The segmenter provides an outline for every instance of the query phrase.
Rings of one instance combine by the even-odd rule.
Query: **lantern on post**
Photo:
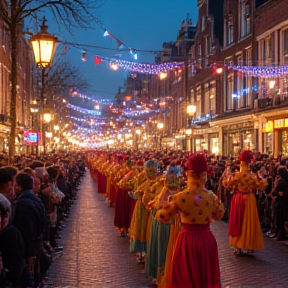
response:
[[[57,41],[58,43],[58,39],[57,37],[53,35],[48,33],[48,26],[44,24],[47,20],[43,16],[43,21],[41,27],[40,25],[41,30],[40,32],[34,35],[30,38],[30,43],[31,43],[34,55],[35,62],[38,68],[46,68],[50,66],[52,64],[56,46]]]

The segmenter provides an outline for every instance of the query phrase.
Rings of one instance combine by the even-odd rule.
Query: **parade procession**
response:
[[[264,249],[263,232],[271,233],[269,225],[264,225],[274,221],[268,215],[258,218],[264,211],[258,211],[261,195],[281,197],[283,208],[287,203],[288,195],[284,190],[280,192],[280,174],[283,168],[288,177],[287,167],[276,162],[277,175],[272,189],[268,192],[268,183],[271,175],[261,174],[263,161],[250,151],[244,150],[234,163],[228,160],[224,161],[225,164],[217,179],[217,171],[222,163],[202,153],[193,154],[174,152],[167,154],[159,152],[114,153],[102,151],[92,151],[88,153],[88,162],[91,175],[97,183],[97,190],[105,199],[107,206],[115,207],[114,226],[118,228],[119,237],[128,237],[130,245],[130,252],[134,255],[137,262],[145,265],[145,271],[152,279],[151,287],[222,287],[220,273],[217,244],[215,238],[210,230],[210,223],[214,220],[221,220],[225,214],[229,218],[226,245],[231,247],[231,252],[236,256],[254,257],[254,251]],[[280,218],[287,219],[287,212],[274,207],[276,216],[277,241],[287,240],[283,221],[277,222]],[[252,168],[258,162],[258,169]]]
[[[20,0],[0,0],[0,288],[288,288],[288,9],[287,0],[81,0]]]

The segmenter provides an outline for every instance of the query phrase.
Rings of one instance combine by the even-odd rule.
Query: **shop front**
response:
[[[272,155],[274,148],[273,150],[274,137],[273,133],[274,129],[274,121],[272,120],[270,120],[265,123],[263,123],[262,131],[263,135],[263,151],[265,154]]]
[[[235,157],[239,155],[243,150],[250,150],[256,152],[257,148],[258,130],[254,128],[254,124],[251,120],[247,122],[223,126],[223,155],[231,157]]]
[[[220,147],[219,128],[217,127],[204,127],[206,128],[194,129],[193,134],[193,138],[194,150],[192,151],[199,152],[205,152],[209,154],[209,155],[216,154],[214,155],[219,155],[220,151]]]
[[[8,144],[9,134],[9,130],[10,128],[4,125],[0,124],[0,153],[7,153],[8,151]]]
[[[288,118],[283,118],[279,119],[275,119],[274,122],[274,143],[275,147],[274,156],[275,157],[279,156],[280,154],[283,155],[288,156]]]

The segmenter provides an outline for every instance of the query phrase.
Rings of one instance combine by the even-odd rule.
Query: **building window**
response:
[[[205,28],[205,17],[203,14],[202,18],[202,22],[201,20],[202,24],[201,26],[202,32]]]
[[[209,54],[210,49],[209,46],[210,42],[209,41],[209,37],[205,37],[205,56],[208,56]]]
[[[237,72],[237,88],[236,95],[238,100],[236,106],[236,108],[242,108],[246,106],[245,96],[243,84],[243,77],[242,73]],[[238,66],[242,66],[243,65],[242,56],[238,56],[237,60],[237,64]]]
[[[206,83],[204,87],[204,107],[203,111],[205,115],[203,116],[208,117],[213,117],[211,116],[215,115],[216,105],[216,83],[215,81],[211,81],[211,82]]]
[[[194,105],[195,99],[195,94],[194,89],[191,89],[190,92],[190,102],[193,106]]]
[[[227,22],[227,45],[229,45],[233,43],[234,41],[234,29],[233,16],[231,12],[228,17],[229,17],[228,21]]]
[[[202,48],[200,43],[198,46],[197,57],[198,55],[198,63],[202,68],[202,62],[201,64],[202,60]]]
[[[246,101],[245,99],[246,103],[245,106],[251,106],[252,104],[252,91],[253,93],[252,84],[252,77],[250,76],[245,75],[243,78],[243,86],[244,88],[243,93],[243,97],[245,97]],[[252,66],[252,50],[250,49],[249,48],[246,52],[245,59],[246,57],[246,65],[251,66]]]
[[[210,115],[212,116],[216,114],[216,81],[212,81],[211,83],[210,81],[209,93],[210,111]]]
[[[204,116],[206,117],[208,113],[209,115],[210,109],[209,105],[210,103],[209,87],[209,83],[206,83],[204,86],[204,110],[203,108]]]
[[[226,89],[227,93],[226,98],[226,111],[234,109],[233,108],[233,104],[234,86],[234,77],[233,72],[229,74],[228,73],[227,82],[227,87]]]
[[[283,57],[284,55],[283,60],[283,64],[287,64],[288,62],[288,29],[287,29],[283,31],[283,47],[284,45],[283,50],[284,53]]]
[[[241,0],[239,1],[240,9],[240,36],[243,37],[244,37],[250,34],[250,15],[249,2],[248,4],[246,0]]]
[[[200,118],[201,116],[201,111],[202,113],[201,107],[202,109],[201,105],[202,107],[201,102],[201,86],[198,86],[196,90],[196,118]]]

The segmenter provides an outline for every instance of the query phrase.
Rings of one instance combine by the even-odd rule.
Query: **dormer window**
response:
[[[250,24],[251,20],[250,13],[249,1],[245,0],[239,0],[239,8],[240,26],[240,36],[241,38],[246,36],[250,34]]]
[[[233,43],[234,41],[234,18],[232,12],[230,12],[228,16],[227,26],[226,30],[227,28],[227,45],[229,45]]]

